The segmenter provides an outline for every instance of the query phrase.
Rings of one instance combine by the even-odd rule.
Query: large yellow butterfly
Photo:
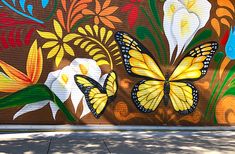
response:
[[[107,76],[104,82],[104,84],[103,86],[101,85],[96,81],[91,78],[88,77],[83,75],[75,75],[75,81],[79,88],[83,93],[85,96],[86,101],[91,111],[96,118],[99,118],[100,116],[104,111],[108,103],[112,102],[115,99],[118,87],[117,82],[117,76],[115,72],[113,71],[107,75]]]
[[[125,32],[117,32],[115,36],[116,41],[118,44],[122,53],[122,55],[126,71],[131,75],[139,77],[145,77],[146,79],[139,82],[140,83],[135,84],[132,90],[132,99],[136,106],[139,110],[145,113],[155,111],[164,96],[164,102],[166,106],[170,97],[174,109],[181,114],[188,114],[194,111],[197,105],[199,97],[198,91],[194,85],[189,81],[199,80],[197,79],[201,78],[206,75],[210,62],[218,47],[218,44],[215,42],[209,42],[195,48],[186,55],[181,61],[175,69],[171,75],[166,75],[164,76],[160,68],[149,51],[137,40],[127,33]]]

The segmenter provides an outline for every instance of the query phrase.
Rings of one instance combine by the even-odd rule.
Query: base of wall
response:
[[[156,131],[235,131],[235,126],[125,126],[105,125],[88,125],[84,126],[66,125],[0,125],[0,131],[107,131]]]

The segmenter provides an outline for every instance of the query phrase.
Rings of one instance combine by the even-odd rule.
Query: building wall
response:
[[[190,1],[170,0],[128,0],[124,1],[112,0],[44,0],[34,1],[1,0],[0,5],[0,117],[0,124],[73,124],[77,125],[98,124],[131,125],[170,125],[199,126],[222,125],[234,125],[235,121],[234,113],[235,109],[235,84],[234,79],[235,67],[234,62],[235,56],[235,38],[234,27],[235,3],[230,0],[219,0],[215,1],[201,0]]]

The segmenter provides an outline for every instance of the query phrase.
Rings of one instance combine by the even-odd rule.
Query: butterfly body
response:
[[[168,73],[164,76],[161,69],[150,52],[136,39],[127,33],[125,32],[117,32],[115,36],[116,41],[120,48],[125,68],[128,74],[137,77],[145,79],[135,84],[132,90],[131,96],[134,103],[139,110],[146,113],[152,112],[156,110],[163,98],[165,106],[167,106],[169,101],[171,101],[172,105],[175,110],[181,114],[188,114],[194,111],[198,103],[199,97],[198,91],[191,81],[194,81],[199,79],[206,75],[210,62],[213,56],[218,48],[218,44],[215,42],[209,42],[199,46],[195,48],[191,51],[182,59],[174,70],[170,75]]]
[[[166,75],[166,79],[164,83],[164,105],[167,106],[168,104],[169,99],[170,87],[169,77],[167,78],[168,75]]]
[[[83,75],[75,75],[75,81],[80,90],[82,91],[85,96],[86,101],[89,108],[95,117],[98,118],[102,115],[104,111],[108,104],[112,102],[115,99],[118,87],[117,86],[117,77],[115,72],[113,71],[107,75],[107,76],[104,82],[104,84],[103,86],[93,79]]]

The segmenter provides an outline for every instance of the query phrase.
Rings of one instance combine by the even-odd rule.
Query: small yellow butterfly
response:
[[[190,81],[194,81],[199,79],[206,75],[210,62],[213,56],[218,48],[218,43],[214,42],[209,42],[195,48],[186,55],[181,61],[175,69],[171,75],[166,75],[164,76],[160,68],[149,51],[137,40],[127,33],[125,32],[117,32],[115,36],[116,41],[118,44],[122,53],[122,55],[126,71],[131,75],[137,77],[144,77],[145,79],[134,85],[134,87],[132,90],[132,99],[134,103],[139,110],[143,112],[150,112],[155,111],[164,96],[164,102],[167,106],[169,98],[170,98],[174,109],[181,114],[188,114],[194,111],[197,105],[199,97],[198,91],[194,85]]]
[[[104,111],[108,103],[112,102],[116,96],[117,91],[118,87],[117,80],[117,76],[115,72],[113,71],[107,75],[107,76],[104,82],[104,86],[100,85],[98,82],[93,79],[83,75],[75,75],[75,81],[79,88],[83,93],[85,96],[86,101],[91,111],[96,118],[99,118],[100,116]]]

